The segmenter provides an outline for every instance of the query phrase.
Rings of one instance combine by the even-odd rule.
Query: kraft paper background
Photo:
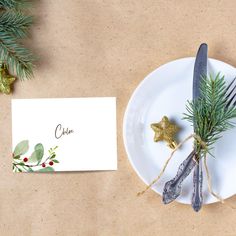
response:
[[[160,196],[151,191],[140,198],[136,198],[136,193],[144,188],[144,184],[138,177],[128,161],[122,139],[122,122],[125,109],[132,92],[147,74],[162,64],[181,57],[194,56],[200,43],[207,42],[209,46],[209,56],[226,62],[236,66],[236,22],[235,17],[236,1],[156,0],[137,1],[133,0],[43,0],[35,2],[32,12],[37,19],[31,33],[31,38],[26,42],[40,58],[36,66],[34,80],[16,83],[14,94],[10,96],[0,95],[0,234],[9,236],[68,235],[156,235],[160,236],[171,235],[236,235],[236,197],[229,198],[224,206],[219,203],[206,206],[197,214],[188,206],[175,203],[166,206],[162,204]],[[44,174],[30,174],[12,173],[11,156],[11,98],[89,97],[90,96],[117,96],[118,157],[118,171]]]

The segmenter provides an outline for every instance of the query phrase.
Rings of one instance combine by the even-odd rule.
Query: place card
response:
[[[98,98],[76,98],[42,99],[12,99],[12,137],[13,151],[12,155],[13,161],[13,172],[42,172],[65,171],[81,171],[104,170],[117,170],[117,145],[116,122],[116,98],[110,97],[100,97]]]

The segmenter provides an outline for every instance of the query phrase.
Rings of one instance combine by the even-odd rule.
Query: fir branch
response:
[[[11,34],[1,31],[0,32],[0,61],[6,64],[9,69],[11,73],[15,73],[22,80],[26,78],[28,79],[32,77],[33,73],[32,69],[33,67],[33,62],[35,59],[32,53],[14,40],[14,39]]]
[[[0,16],[0,62],[1,64],[5,63],[11,74],[15,74],[18,78],[23,80],[31,78],[33,75],[33,63],[35,60],[35,58],[31,52],[18,42],[20,39],[26,37],[28,32],[29,27],[31,26],[33,21],[32,16],[25,15],[21,10],[25,10],[25,8],[31,5],[30,1],[24,0],[0,0],[0,9],[1,7]]]
[[[26,0],[0,0],[0,8],[6,10],[14,9],[15,10],[20,10],[29,6],[31,4]]]
[[[23,38],[27,36],[28,30],[31,25],[32,25],[33,21],[33,17],[31,16],[26,15],[21,12],[9,11],[5,11],[1,13],[0,14],[0,31],[4,31],[13,35],[14,37],[19,38]]]
[[[187,113],[184,114],[184,119],[188,120],[195,128],[196,135],[200,136],[203,141],[210,147],[221,137],[223,132],[233,127],[232,119],[236,117],[236,110],[235,106],[231,106],[227,107],[226,105],[228,101],[226,97],[227,90],[224,78],[218,74],[214,79],[211,75],[209,78],[205,77],[202,81],[200,89],[201,89],[201,97],[194,101],[189,101],[186,107]],[[199,150],[202,148],[198,146]]]
[[[0,62],[1,64],[5,63],[11,74],[15,74],[18,78],[23,80],[31,78],[33,75],[33,63],[35,60],[35,58],[31,52],[19,43],[19,39],[26,37],[28,32],[29,27],[31,26],[33,21],[32,16],[25,15],[22,11],[27,7],[31,5],[30,1],[24,0],[0,0],[0,9],[1,7],[0,16]]]

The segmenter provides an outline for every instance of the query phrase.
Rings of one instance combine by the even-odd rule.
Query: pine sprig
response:
[[[33,75],[33,65],[35,58],[31,52],[26,48],[22,44],[20,40],[21,39],[26,37],[28,33],[29,28],[32,24],[33,20],[32,16],[27,15],[22,11],[31,4],[26,0],[0,0],[0,9],[1,7],[0,16],[0,64],[5,64],[11,74],[15,74],[18,78],[22,80],[31,78]]]
[[[220,138],[225,131],[235,126],[232,121],[233,118],[236,118],[236,110],[235,106],[231,106],[227,107],[227,89],[224,77],[225,76],[221,77],[218,73],[214,79],[212,76],[206,77],[202,80],[200,88],[201,90],[201,97],[193,101],[189,101],[186,107],[187,113],[184,114],[184,119],[188,120],[195,128],[195,132],[207,145],[210,149],[213,144]],[[200,149],[202,147],[197,147]]]
[[[26,0],[0,0],[0,8],[3,9],[8,10],[12,9],[16,10],[20,10],[24,8],[29,6],[30,5],[28,1]]]
[[[0,13],[0,31],[4,31],[11,34],[15,37],[18,38],[22,38],[26,37],[30,26],[32,25],[33,21],[33,17],[31,16],[26,15],[21,12],[9,11],[4,12]]]
[[[0,61],[5,63],[12,73],[15,73],[20,79],[31,78],[33,74],[32,67],[33,69],[33,62],[35,59],[32,53],[21,45],[15,41],[11,34],[1,31],[0,32]]]

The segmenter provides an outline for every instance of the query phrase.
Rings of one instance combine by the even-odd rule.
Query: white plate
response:
[[[140,84],[134,92],[128,104],[125,114],[123,128],[123,134],[125,146],[129,159],[136,172],[143,181],[148,185],[158,175],[166,160],[169,156],[171,151],[164,143],[154,143],[153,138],[154,134],[150,127],[150,123],[159,122],[164,115],[177,122],[182,128],[178,138],[181,140],[193,133],[192,128],[188,122],[182,119],[182,115],[185,111],[186,100],[192,100],[192,85],[193,71],[195,58],[182,58],[168,63],[158,68],[147,76]],[[224,136],[216,143],[214,151],[215,158],[208,157],[208,165],[212,180],[213,190],[223,198],[226,199],[236,193],[236,147],[235,143],[236,137],[236,130],[232,129],[224,134]],[[173,158],[170,162],[164,174],[158,183],[154,185],[152,189],[161,195],[165,182],[174,177],[180,164],[187,156],[190,152],[192,147],[192,141],[188,141],[180,150],[176,152]],[[236,69],[232,66],[221,61],[213,59],[208,59],[208,73],[215,75],[219,72],[229,81],[235,77],[236,73]],[[182,193],[176,201],[187,204],[191,204],[192,188],[192,173],[184,182]],[[205,171],[204,170],[203,196],[204,198],[204,205],[218,201],[208,192]]]

